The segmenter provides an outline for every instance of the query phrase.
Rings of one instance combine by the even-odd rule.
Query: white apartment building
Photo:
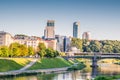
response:
[[[42,40],[40,37],[32,36],[20,35],[22,34],[18,35],[13,36],[15,37],[10,36],[12,35],[8,33],[3,31],[0,31],[0,46],[10,46],[11,43],[15,43],[16,42],[17,43],[26,45],[28,48],[29,46],[33,47],[34,50],[37,51],[37,46],[38,48],[39,43],[44,43],[46,47],[47,48],[51,48],[55,50],[56,50],[56,45],[57,41],[55,40]]]
[[[34,48],[35,52],[36,51],[39,43],[44,41],[40,38],[35,36],[29,36],[31,37],[22,35],[16,35],[14,41],[14,42],[18,42],[17,43],[26,45],[28,48],[30,46]]]
[[[9,46],[12,42],[13,44],[13,40],[14,40],[12,36],[10,36],[12,35],[8,33],[3,31],[0,31],[0,46],[4,46],[2,45],[7,46]]]

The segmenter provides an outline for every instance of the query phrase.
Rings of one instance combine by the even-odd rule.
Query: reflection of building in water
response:
[[[82,80],[91,79],[91,73],[87,73],[79,71],[76,71],[72,73],[72,75],[74,78],[72,79],[77,80]]]
[[[72,78],[72,74],[70,73],[64,73],[62,74],[58,74],[58,76],[56,80],[76,80]]]
[[[82,80],[91,79],[91,74],[89,73],[85,73],[78,71],[73,71],[75,72],[71,72],[60,74],[57,75],[57,79],[55,76],[55,80]]]
[[[85,80],[93,78],[91,77],[91,73],[87,73],[81,72],[80,73],[79,77],[80,75],[80,79]]]

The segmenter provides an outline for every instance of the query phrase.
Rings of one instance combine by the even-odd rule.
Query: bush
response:
[[[112,78],[104,76],[99,76],[94,79],[96,80],[114,80]]]

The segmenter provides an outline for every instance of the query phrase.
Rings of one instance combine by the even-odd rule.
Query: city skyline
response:
[[[90,37],[93,39],[101,40],[105,39],[114,40],[120,40],[119,32],[120,26],[120,9],[119,11],[120,5],[120,1],[116,0],[59,0],[61,1],[55,0],[9,0],[0,0],[0,31],[4,30],[5,31],[11,33],[12,35],[19,34],[24,34],[29,35],[40,36],[40,37],[44,35],[44,29],[46,26],[47,19],[48,20],[55,20],[55,34],[63,35],[72,36],[73,32],[72,31],[73,26],[73,22],[77,22],[77,21],[81,23],[80,30],[80,37],[82,37],[82,33],[88,31],[90,31],[92,36]]]

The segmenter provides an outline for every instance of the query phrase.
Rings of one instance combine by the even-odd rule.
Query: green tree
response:
[[[43,58],[46,54],[46,47],[44,43],[39,43],[38,46],[38,54],[41,55],[39,56]]]
[[[44,51],[46,51],[46,55],[44,56],[51,58],[55,57],[54,56],[54,50],[50,48],[49,48]]]
[[[1,57],[9,57],[9,48],[6,46],[2,46],[0,47]]]
[[[43,50],[47,49],[46,48],[45,44],[43,43],[39,43],[38,46],[38,51]]]
[[[28,50],[26,45],[20,45],[19,47],[20,51],[18,56],[28,56]]]
[[[28,55],[34,55],[35,53],[33,47],[28,47]]]
[[[113,49],[111,45],[104,45],[102,50],[104,50],[101,52],[108,53],[112,53],[113,51]]]
[[[90,45],[89,46],[90,42],[89,40],[84,39],[82,45],[83,52],[91,52]]]
[[[78,48],[78,50],[79,48],[81,52],[82,50],[82,40],[78,38],[72,38],[71,42],[71,46],[74,46]]]
[[[10,55],[11,57],[14,56],[18,56],[20,52],[19,46],[21,45],[18,43],[12,43],[9,47],[10,51]]]
[[[54,57],[56,57],[60,55],[60,53],[59,52],[54,50],[53,54],[54,52]]]
[[[38,53],[42,59],[46,54],[46,51],[43,49],[44,50],[40,50]]]
[[[2,52],[0,48],[0,58],[2,56]]]
[[[101,48],[101,43],[98,41],[91,41],[90,43],[90,47],[92,52],[100,52]]]

